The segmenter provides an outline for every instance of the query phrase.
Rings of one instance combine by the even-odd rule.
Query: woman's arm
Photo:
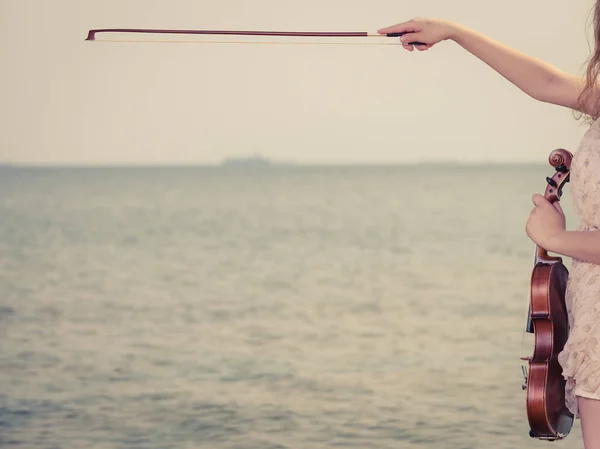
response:
[[[564,231],[553,238],[549,246],[548,250],[568,257],[595,264],[600,264],[600,232],[596,231]]]
[[[552,65],[543,61],[511,48],[504,44],[478,32],[457,24],[451,27],[450,38],[465,49],[495,70],[501,75],[531,97],[540,101],[549,102],[553,99],[565,97],[564,93],[556,92],[564,88],[561,80],[565,76],[562,72]]]
[[[577,101],[585,85],[584,79],[564,72],[550,64],[511,48],[506,45],[467,27],[453,22],[435,19],[416,18],[406,22],[379,30],[382,34],[386,33],[403,32],[408,33],[401,37],[405,49],[412,51],[414,47],[407,42],[425,42],[426,46],[415,46],[420,51],[426,50],[442,40],[452,40],[479,59],[495,70],[506,79],[534,99],[578,110]],[[581,112],[590,113],[593,105],[590,100],[589,105],[584,105]]]

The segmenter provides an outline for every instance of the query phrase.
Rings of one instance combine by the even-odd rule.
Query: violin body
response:
[[[531,282],[531,316],[535,337],[534,355],[529,362],[529,372],[527,388],[527,413],[531,430],[535,437],[547,439],[558,439],[567,435],[573,423],[573,417],[565,405],[565,381],[562,375],[562,369],[557,360],[558,354],[563,348],[568,336],[568,318],[564,299],[568,275],[568,271],[560,260],[553,263],[540,262],[534,267]]]
[[[546,250],[537,246],[533,271],[531,276],[529,309],[527,331],[534,334],[535,347],[532,356],[524,359],[528,361],[528,377],[526,374],[526,405],[531,437],[552,441],[565,438],[571,430],[574,418],[565,403],[565,388],[566,382],[562,375],[562,368],[558,362],[558,355],[563,349],[569,334],[569,324],[565,298],[566,287],[569,274],[560,257],[550,257]],[[546,179],[548,184],[545,195],[546,199],[552,203],[559,200],[562,193],[562,188],[569,180],[572,153],[561,149],[551,152],[550,162],[556,169],[555,177]]]

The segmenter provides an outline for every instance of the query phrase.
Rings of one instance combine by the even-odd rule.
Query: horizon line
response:
[[[206,162],[159,162],[155,163],[141,162],[108,162],[104,163],[84,162],[80,163],[70,162],[0,162],[0,169],[23,168],[208,168],[231,169],[258,169],[293,168],[338,167],[408,167],[434,165],[443,166],[484,166],[549,165],[547,161],[464,161],[439,160],[430,161],[396,162],[337,162],[333,161],[327,162],[271,162],[258,166],[244,163],[232,165],[221,162],[212,163]]]

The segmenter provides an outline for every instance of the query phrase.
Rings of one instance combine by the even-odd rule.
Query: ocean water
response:
[[[528,435],[521,367],[527,298],[534,248],[524,231],[533,193],[543,191],[551,166],[283,167],[252,170],[208,168],[0,168],[0,446],[11,448],[245,448],[429,448],[442,449],[559,447],[582,448],[579,420],[565,442],[534,442]],[[567,188],[563,202],[570,230],[577,227]]]

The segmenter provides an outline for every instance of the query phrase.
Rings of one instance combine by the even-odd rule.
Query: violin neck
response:
[[[536,245],[535,258],[535,266],[539,263],[552,264],[559,262],[563,262],[561,257],[550,256],[547,251],[540,246]]]

